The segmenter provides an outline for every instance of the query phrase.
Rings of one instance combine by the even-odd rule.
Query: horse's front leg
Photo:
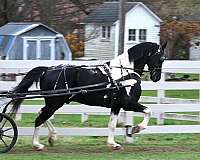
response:
[[[108,132],[109,132],[107,141],[107,145],[113,149],[114,150],[118,150],[122,148],[120,144],[116,143],[114,139],[114,133],[117,125],[118,115],[119,114],[114,114],[116,113],[111,112],[110,120],[108,124]]]
[[[146,107],[138,103],[136,107],[137,107],[135,111],[138,112],[143,112],[144,114],[144,118],[142,122],[134,127],[133,127],[132,131],[133,133],[137,133],[147,128],[149,122],[152,112],[151,108]]]

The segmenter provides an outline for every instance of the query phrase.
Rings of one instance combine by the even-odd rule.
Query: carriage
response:
[[[109,124],[108,123],[109,132],[107,144],[114,149],[120,149],[122,146],[114,141],[114,132],[117,122],[117,117],[122,107],[126,111],[142,112],[145,114],[144,119],[139,125],[131,128],[131,130],[127,129],[127,133],[129,136],[146,128],[150,117],[151,111],[150,109],[138,103],[141,93],[141,89],[140,85],[141,79],[140,75],[144,72],[144,66],[147,64],[151,80],[155,82],[160,80],[162,64],[164,60],[164,49],[167,45],[158,45],[154,43],[146,42],[130,48],[127,53],[125,53],[112,60],[101,65],[87,66],[77,66],[63,65],[51,67],[37,67],[28,72],[18,86],[11,91],[0,92],[0,99],[9,98],[10,100],[0,107],[3,111],[0,114],[0,153],[5,153],[11,150],[17,141],[18,133],[17,126],[13,118],[20,106],[21,102],[25,99],[44,98],[46,105],[41,110],[35,121],[35,127],[33,139],[33,145],[37,150],[41,150],[45,147],[41,143],[40,145],[38,132],[41,125],[49,119],[54,113],[58,109],[63,106],[64,103],[69,103],[73,101],[85,104],[111,108],[111,116]],[[40,82],[40,90],[28,90],[30,86],[32,86],[33,82]],[[54,131],[52,131],[52,138],[54,137]],[[12,104],[10,109],[10,104]]]

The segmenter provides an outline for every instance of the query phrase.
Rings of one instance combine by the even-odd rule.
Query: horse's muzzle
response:
[[[157,70],[153,70],[151,71],[150,72],[150,79],[154,82],[156,82],[160,80],[161,76],[161,71]]]

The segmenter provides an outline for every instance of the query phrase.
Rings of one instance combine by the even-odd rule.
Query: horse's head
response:
[[[167,43],[165,43],[162,45],[158,45],[155,43],[148,42],[144,42],[133,47],[128,50],[129,58],[130,61],[134,61],[134,70],[141,75],[143,71],[145,64],[147,64],[149,72],[150,72],[150,77],[153,82],[156,82],[160,80],[161,76],[162,63],[164,62],[165,58],[164,54],[164,50],[166,47]]]
[[[165,45],[156,45],[158,46],[154,48],[153,47],[152,52],[149,53],[149,57],[147,63],[148,69],[150,72],[150,77],[153,82],[156,82],[160,80],[161,76],[162,63],[163,63],[165,59],[164,50],[166,46],[167,43],[163,44]]]

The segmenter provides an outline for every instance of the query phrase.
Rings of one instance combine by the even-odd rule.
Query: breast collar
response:
[[[126,85],[130,84],[131,86],[135,84],[136,83],[141,83],[141,78],[139,74],[135,72],[134,71],[132,68],[128,68],[121,66],[123,65],[119,66],[114,66],[110,67],[110,62],[106,62],[103,66],[99,66],[98,68],[102,73],[103,74],[107,76],[108,77],[108,81],[112,84],[110,85],[116,85],[114,86],[121,84],[121,85],[126,84]],[[112,74],[114,73],[112,72],[118,72],[116,73]]]

